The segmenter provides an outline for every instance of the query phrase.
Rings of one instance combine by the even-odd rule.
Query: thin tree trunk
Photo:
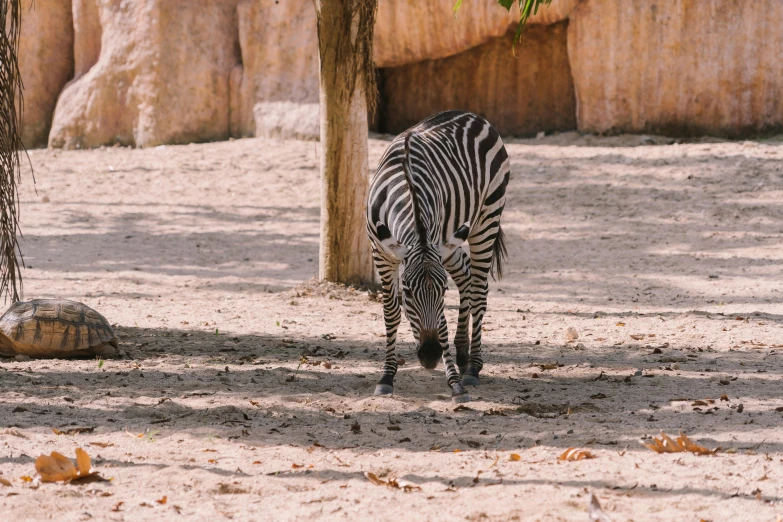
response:
[[[374,278],[371,252],[365,226],[365,210],[369,180],[368,151],[368,118],[367,93],[375,94],[372,61],[372,34],[375,16],[376,0],[315,0],[317,14],[320,63],[320,108],[321,170],[322,180],[319,279],[354,284],[370,283]]]

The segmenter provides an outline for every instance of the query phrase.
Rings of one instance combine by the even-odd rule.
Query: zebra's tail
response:
[[[505,243],[505,236],[502,227],[498,226],[498,230],[493,247],[491,262],[490,267],[490,272],[494,280],[500,280],[503,276],[503,264],[507,255],[507,249]]]

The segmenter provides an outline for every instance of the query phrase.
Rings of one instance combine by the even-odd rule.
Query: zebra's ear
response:
[[[401,262],[404,258],[408,249],[407,245],[399,242],[393,237],[388,227],[380,222],[376,223],[376,234],[380,243],[385,251],[389,252]]]
[[[444,260],[451,256],[456,249],[466,240],[470,232],[469,223],[466,222],[456,230],[450,239],[440,247],[441,255]]]
[[[383,247],[383,249],[389,252],[400,261],[403,261],[408,250],[408,246],[404,244],[399,242],[392,237],[390,237],[380,242]]]

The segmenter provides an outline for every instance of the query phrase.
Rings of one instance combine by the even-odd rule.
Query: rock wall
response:
[[[585,0],[571,13],[568,38],[569,52],[578,103],[578,125],[582,132],[651,132],[677,136],[708,134],[731,137],[739,137],[783,128],[783,3],[779,0],[648,0],[640,3],[623,0]]]
[[[32,148],[46,145],[53,114],[58,96],[64,85],[73,77],[74,71],[73,43],[74,39],[70,0],[36,0],[31,10],[27,8],[26,1],[22,16],[22,26],[18,55],[19,66],[24,86],[24,109],[22,115],[22,141],[27,148]]]
[[[101,49],[102,30],[98,0],[73,0],[74,57],[75,63],[74,79],[78,79],[89,71],[98,61]]]
[[[514,34],[513,28],[504,36],[450,58],[426,61],[401,67],[384,69],[381,90],[382,113],[380,119],[381,131],[397,134],[434,112],[451,109],[469,110],[486,117],[502,135],[534,135],[540,131],[572,130],[576,127],[576,104],[567,51],[567,21],[549,26],[530,26],[525,30],[519,48],[525,50],[516,58],[511,51]]]
[[[442,108],[465,108],[485,115],[506,135],[577,128],[589,132],[637,132],[671,134],[709,134],[737,137],[783,129],[783,3],[779,0],[652,0],[640,3],[621,0],[555,0],[532,18],[516,59],[511,56],[509,30],[517,24],[518,12],[507,13],[493,0],[466,0],[456,20],[451,9],[456,0],[380,0],[374,50],[376,63],[382,70],[380,129],[395,132]],[[25,12],[19,61],[26,87],[23,139],[28,147],[48,142],[54,147],[91,147],[116,143],[139,146],[213,140],[256,135],[315,139],[318,134],[318,63],[315,12],[312,1],[225,0],[35,0],[35,11]]]
[[[515,25],[519,17],[517,8],[509,12],[499,6],[496,0],[472,0],[464,2],[455,19],[452,9],[457,0],[380,0],[378,10],[374,46],[374,59],[378,67],[394,67],[426,60],[431,60],[455,55],[506,34],[510,26]],[[580,0],[553,0],[549,6],[541,9],[530,19],[529,24],[551,24],[565,19]]]
[[[232,136],[283,136],[310,139],[314,139],[319,135],[318,110],[319,93],[318,46],[314,5],[311,1],[299,2],[288,1],[276,3],[253,0],[244,0],[238,5],[239,39],[243,66],[235,73],[232,95],[237,101],[231,108]]]
[[[95,0],[101,27],[101,41],[99,59],[87,72],[83,71],[94,56],[89,49],[80,55],[80,72],[85,72],[63,91],[57,106],[49,139],[50,146],[71,148],[110,145],[116,143],[139,146],[227,139],[229,135],[229,79],[231,72],[240,61],[236,8],[237,0]]]

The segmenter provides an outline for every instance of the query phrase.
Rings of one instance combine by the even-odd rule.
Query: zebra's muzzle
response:
[[[417,355],[421,365],[427,369],[434,369],[437,365],[443,354],[443,350],[439,340],[439,336],[437,330],[421,331],[419,342],[420,341],[419,347],[417,351]]]

